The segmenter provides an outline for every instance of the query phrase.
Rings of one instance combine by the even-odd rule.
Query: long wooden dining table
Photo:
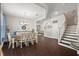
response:
[[[34,45],[33,38],[31,37],[32,33],[32,31],[16,31],[16,35],[15,39],[18,43],[19,42],[21,43],[19,44],[22,49],[22,45],[24,42],[26,46],[29,46],[29,42],[33,43],[31,44]],[[35,39],[36,41],[37,43],[37,39]],[[37,32],[34,33],[37,34]],[[36,34],[36,36],[37,36],[37,35]]]

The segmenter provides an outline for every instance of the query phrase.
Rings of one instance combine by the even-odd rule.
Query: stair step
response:
[[[63,35],[64,38],[76,39],[78,38],[75,36],[71,36]]]
[[[64,39],[61,39],[61,41],[64,40],[62,41],[73,42],[78,42],[76,41],[68,40]]]
[[[76,28],[66,28],[66,30],[76,30]]]
[[[76,28],[66,28],[66,30],[76,30]]]
[[[71,33],[73,32],[64,32],[64,34],[76,34],[76,32]]]
[[[75,26],[71,27],[72,26],[67,26],[67,30],[68,28],[71,29],[69,28],[75,29],[76,27]]]
[[[76,28],[78,26],[76,25],[69,25],[71,26],[67,26],[67,28]]]
[[[75,36],[79,36],[77,34],[71,33],[64,33],[64,35]]]
[[[66,29],[66,32],[76,32],[76,29]]]
[[[73,36],[63,35],[63,37],[74,39],[77,39],[79,37]]]
[[[78,37],[78,35],[72,34],[74,35],[70,34],[62,34],[65,36],[69,36]]]
[[[76,33],[76,31],[65,31],[65,33]]]
[[[68,44],[68,45],[61,42],[59,43],[58,44],[64,47],[69,48],[75,50],[75,49],[71,47],[72,46]]]
[[[77,43],[71,43],[71,46],[75,48],[77,50],[79,50],[79,42],[75,42]]]
[[[62,40],[60,41],[68,44],[71,44],[71,41],[65,40]]]
[[[63,42],[59,42],[65,45],[70,46],[70,44]]]
[[[67,29],[76,29],[76,27],[67,27]]]
[[[66,28],[76,28],[76,26],[71,26],[73,27],[69,26]]]
[[[70,34],[76,34],[76,32],[72,32],[68,31],[70,32],[66,31],[63,33]]]
[[[70,41],[77,42],[78,40],[67,38],[62,38],[62,39]]]
[[[76,32],[76,30],[67,30],[64,32]]]
[[[76,32],[76,30],[65,30],[65,32]]]

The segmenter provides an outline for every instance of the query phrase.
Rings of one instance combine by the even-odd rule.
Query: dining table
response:
[[[22,49],[22,43],[24,43],[28,46],[29,46],[29,42],[33,41],[31,40],[32,38],[31,37],[32,31],[16,31],[16,33],[15,40],[16,38],[17,42],[21,42],[16,45],[19,46],[20,45]],[[24,40],[24,36],[26,36],[25,38]],[[27,41],[27,43],[24,42]],[[37,35],[37,32],[36,33]],[[28,35],[27,36],[27,34],[28,34]]]

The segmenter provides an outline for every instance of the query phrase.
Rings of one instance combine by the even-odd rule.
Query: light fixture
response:
[[[25,22],[20,22],[21,25],[25,24],[23,23]]]
[[[58,11],[56,11],[55,10],[54,15],[58,15]]]

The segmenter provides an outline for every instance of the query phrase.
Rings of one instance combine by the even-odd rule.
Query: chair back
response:
[[[30,39],[31,39],[31,32],[27,32],[27,38]]]
[[[9,41],[11,41],[11,36],[10,31],[8,34],[7,32],[8,40]]]
[[[36,40],[37,38],[37,33],[36,32],[32,32],[31,35],[32,39]]]
[[[27,39],[27,35],[28,34],[24,33],[22,34],[21,35],[21,40],[26,40]]]

